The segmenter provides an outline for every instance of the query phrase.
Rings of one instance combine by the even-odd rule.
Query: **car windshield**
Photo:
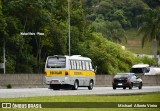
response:
[[[66,66],[66,58],[64,57],[50,57],[49,59],[48,57],[47,66],[49,68],[65,68]]]
[[[128,74],[119,74],[115,75],[115,79],[116,78],[128,77]]]

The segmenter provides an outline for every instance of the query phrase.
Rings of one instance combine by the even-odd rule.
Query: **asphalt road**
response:
[[[77,90],[55,90],[44,88],[31,88],[15,89],[0,89],[0,98],[9,98],[24,97],[28,97],[45,96],[53,96],[70,95],[118,95],[135,94],[148,93],[155,92],[159,92],[160,94],[160,86],[144,86],[140,91],[138,88],[134,88],[131,90],[128,89],[124,90],[121,88],[119,88],[115,90],[112,89],[112,87],[94,87],[94,89],[92,90],[88,90],[88,88],[80,88]]]

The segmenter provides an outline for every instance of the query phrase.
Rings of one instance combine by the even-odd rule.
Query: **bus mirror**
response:
[[[95,66],[94,72],[97,72],[97,66]]]
[[[146,71],[148,73],[150,70],[149,66]]]

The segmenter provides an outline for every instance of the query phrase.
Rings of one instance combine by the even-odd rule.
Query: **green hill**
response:
[[[141,42],[143,35],[142,34],[138,35],[138,30],[136,29],[130,29],[126,31],[127,40],[127,44],[124,39],[123,43],[122,41],[122,45],[124,45],[125,46],[127,50],[131,51],[137,54],[152,54],[152,42],[151,41],[145,42],[145,46],[142,48]]]

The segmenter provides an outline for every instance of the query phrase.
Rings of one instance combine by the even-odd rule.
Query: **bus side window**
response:
[[[71,65],[72,71],[74,68],[74,62],[75,61],[71,60]]]
[[[72,69],[74,69],[74,61],[72,59]]]
[[[87,64],[85,60],[84,64],[85,62],[85,70],[87,70]]]
[[[89,67],[89,63],[90,62],[86,61],[86,70],[87,70],[91,69]]]
[[[80,68],[78,69],[82,70],[82,62],[80,60],[79,63]]]
[[[82,61],[83,65],[83,70],[86,70],[86,62],[84,61]]]
[[[75,68],[77,71],[77,61],[75,59],[74,63],[75,61]]]
[[[91,62],[89,62],[90,70],[94,69],[92,67],[92,66]]]
[[[83,60],[82,62],[81,60],[82,70],[84,70]]]
[[[72,63],[70,59],[69,62],[69,69],[72,69]]]
[[[77,68],[78,71],[80,69],[80,65],[78,60],[76,60]]]
[[[74,62],[73,66],[74,64],[74,70],[78,69],[77,68],[76,65],[76,61],[74,59],[73,64]]]

